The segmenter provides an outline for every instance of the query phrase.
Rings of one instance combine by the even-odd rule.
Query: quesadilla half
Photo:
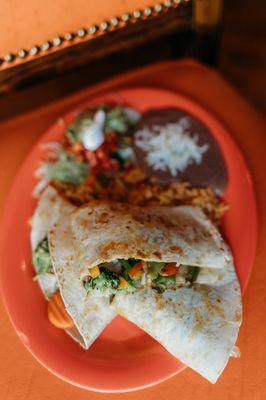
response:
[[[33,257],[33,263],[36,274],[35,279],[38,280],[41,290],[48,301],[59,289],[58,283],[51,260],[48,239],[48,235],[51,230],[58,221],[67,221],[70,215],[75,209],[75,207],[58,194],[54,187],[48,186],[44,191],[41,196],[31,222],[31,245]],[[90,304],[90,322],[86,328],[90,333],[90,341],[85,341],[80,332],[79,327],[75,321],[75,326],[65,330],[69,335],[82,346],[86,349],[97,338],[109,322],[113,319],[116,314],[109,306],[111,300],[106,296],[96,297],[94,293],[90,293],[85,300]]]
[[[236,341],[241,320],[241,293],[230,250],[217,230],[205,216],[201,210],[190,206],[141,208],[118,204],[94,202],[73,212],[70,219],[60,222],[49,236],[53,263],[58,279],[62,295],[72,318],[82,326],[81,331],[86,341],[90,339],[86,330],[88,315],[85,300],[87,295],[95,293],[113,296],[112,307],[116,312],[133,322],[157,340],[174,356],[213,383],[217,380],[227,363]]]

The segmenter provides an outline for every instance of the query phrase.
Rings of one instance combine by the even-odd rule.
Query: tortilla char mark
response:
[[[184,252],[182,248],[177,246],[171,246],[170,248],[171,252],[176,253],[177,253],[182,256],[184,255]]]
[[[128,243],[122,242],[116,242],[112,241],[102,246],[100,250],[100,256],[103,258],[108,258],[112,253],[117,252],[119,252],[118,253],[127,251],[128,247]]]
[[[164,218],[163,218],[159,215],[152,215],[146,212],[142,214],[140,208],[136,213],[132,215],[133,220],[143,225],[150,224],[155,225],[159,225],[165,228],[175,228],[176,224],[168,219]]]

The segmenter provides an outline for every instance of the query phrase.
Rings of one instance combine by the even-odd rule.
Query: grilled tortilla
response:
[[[47,238],[50,231],[57,222],[61,219],[63,221],[68,220],[70,213],[74,211],[75,207],[61,197],[53,187],[48,186],[40,197],[37,207],[32,218],[31,227],[31,243],[32,253],[34,254],[40,243]],[[88,348],[92,343],[101,333],[106,326],[115,316],[115,312],[109,308],[110,298],[104,296],[96,298],[95,293],[89,293],[85,301],[89,303],[91,308],[90,319],[86,328],[90,333],[90,341],[85,341],[81,334],[78,326],[65,330],[69,335],[83,347]],[[39,273],[38,269],[34,266],[37,276],[36,276],[42,292],[47,300],[58,290],[58,283],[52,265],[47,272]]]
[[[199,267],[199,275],[193,284],[184,284],[179,287],[167,288],[161,293],[145,283],[131,291],[122,284],[115,288],[112,306],[116,312],[139,326],[164,346],[170,353],[213,383],[215,382],[225,367],[236,341],[241,320],[241,292],[234,268],[233,259],[230,251],[217,230],[199,209],[190,206],[141,208],[118,204],[92,202],[87,206],[76,210],[67,221],[61,221],[50,235],[50,245],[52,257],[61,292],[70,314],[77,323],[85,341],[91,340],[87,329],[90,307],[86,303],[86,296],[92,292],[100,293],[99,288],[86,291],[86,278],[95,267],[114,263],[118,260],[139,260],[147,262],[165,262]]]

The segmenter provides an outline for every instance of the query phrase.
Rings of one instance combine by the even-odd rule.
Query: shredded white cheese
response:
[[[136,145],[138,146],[147,153],[146,158],[147,163],[155,169],[165,171],[169,169],[172,175],[175,176],[186,169],[188,165],[193,163],[200,164],[202,161],[203,154],[208,150],[209,146],[208,144],[198,145],[198,135],[190,136],[187,131],[190,125],[188,118],[182,118],[176,123],[170,123],[164,126],[156,125],[152,127],[152,132],[146,127],[136,132],[135,137]]]

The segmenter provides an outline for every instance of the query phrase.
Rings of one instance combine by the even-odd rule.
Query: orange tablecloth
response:
[[[195,373],[188,369],[171,379],[155,387],[130,394],[101,394],[90,392],[76,388],[59,380],[38,364],[20,342],[9,321],[1,302],[0,310],[0,398],[7,400],[22,400],[95,399],[100,400],[108,398],[137,400],[146,398],[150,400],[158,399],[215,400],[233,399],[250,400],[261,400],[266,398],[266,245],[266,169],[265,164],[266,136],[265,121],[237,92],[224,81],[218,73],[189,60],[178,62],[170,62],[162,63],[129,73],[92,88],[87,89],[71,97],[0,125],[0,210],[2,211],[4,198],[15,174],[27,152],[45,129],[61,114],[78,102],[102,91],[112,89],[119,86],[150,85],[178,91],[192,97],[216,115],[229,129],[245,155],[254,179],[259,209],[259,241],[257,255],[251,281],[244,298],[244,321],[238,341],[242,354],[241,359],[232,359],[218,383],[213,386]],[[1,269],[9,266],[1,265]]]

